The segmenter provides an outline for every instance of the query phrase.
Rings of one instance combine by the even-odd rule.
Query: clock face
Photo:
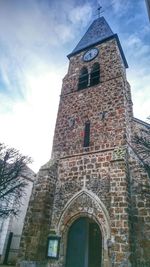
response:
[[[93,48],[89,50],[83,55],[83,60],[87,62],[88,61],[90,61],[95,58],[98,54],[99,50],[97,48]]]

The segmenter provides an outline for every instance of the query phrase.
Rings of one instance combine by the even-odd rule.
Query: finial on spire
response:
[[[98,14],[98,18],[102,17],[101,16],[102,11],[101,13],[102,5],[101,7],[99,3],[97,11],[98,12],[97,16]]]

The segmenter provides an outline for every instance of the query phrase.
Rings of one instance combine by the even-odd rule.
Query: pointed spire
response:
[[[79,52],[79,51],[84,49],[97,43],[100,42],[105,39],[109,37],[114,35],[114,34],[104,18],[105,17],[101,17],[97,19],[93,21],[93,22],[83,37],[75,48],[72,52],[73,54]]]
[[[93,21],[93,22],[89,28],[75,48],[68,56],[68,58],[69,58],[80,52],[85,50],[95,45],[102,43],[111,39],[116,39],[122,58],[125,67],[128,68],[128,65],[122,49],[119,39],[117,34],[114,34],[110,27],[106,21],[104,17],[100,17]]]

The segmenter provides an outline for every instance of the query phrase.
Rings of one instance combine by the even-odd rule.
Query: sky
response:
[[[53,136],[63,78],[67,72],[69,62],[66,56],[73,50],[94,19],[97,18],[97,10],[99,3],[103,8],[103,15],[109,24],[114,33],[117,33],[121,42],[129,67],[127,71],[127,77],[132,89],[133,108],[135,117],[145,121],[150,114],[150,96],[149,92],[150,86],[150,24],[144,0],[67,0],[63,1],[59,0],[0,0],[0,127],[0,142],[17,149],[23,154],[31,156],[34,163],[30,166],[35,172],[50,159]]]

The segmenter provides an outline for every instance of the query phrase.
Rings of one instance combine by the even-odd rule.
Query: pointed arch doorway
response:
[[[93,220],[89,218],[85,217],[82,217],[73,222],[68,232],[67,248],[66,261],[66,266],[64,267],[101,267],[102,249],[102,237],[100,229],[97,223]]]

